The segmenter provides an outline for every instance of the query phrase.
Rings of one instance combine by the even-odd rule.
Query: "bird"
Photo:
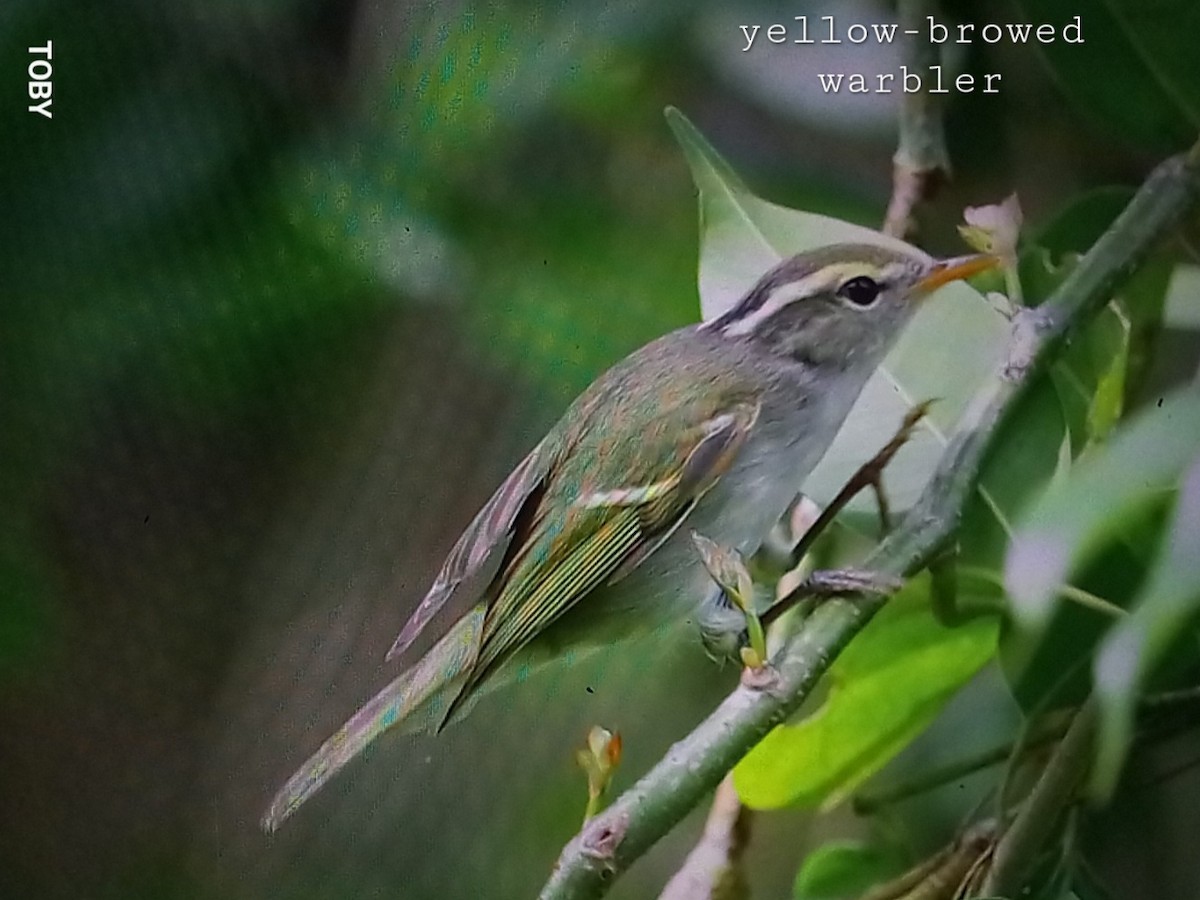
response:
[[[939,260],[914,247],[843,243],[803,251],[774,265],[723,315],[673,331],[637,349],[597,378],[507,477],[465,530],[386,655],[388,662],[402,656],[435,620],[438,641],[348,719],[280,788],[263,817],[262,828],[271,833],[368,744],[387,730],[435,731],[466,714],[483,690],[508,683],[573,649],[595,648],[664,625],[691,622],[711,656],[733,656],[745,640],[746,619],[714,585],[689,535],[695,533],[748,556],[754,552],[800,491],[804,480],[826,452],[861,391],[925,296],[945,284],[991,268],[998,260],[986,254]]]

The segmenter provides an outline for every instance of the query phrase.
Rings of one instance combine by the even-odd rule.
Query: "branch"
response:
[[[913,229],[913,211],[923,201],[930,198],[950,171],[949,155],[945,143],[941,102],[927,90],[903,93],[899,119],[899,146],[893,158],[893,188],[882,229],[885,234],[903,238]],[[937,16],[936,0],[900,0],[898,11],[899,29],[904,35],[903,42],[904,63],[911,70],[927,72],[940,62],[940,47],[912,32],[922,32],[927,16]]]
[[[740,802],[730,774],[718,786],[701,838],[660,895],[659,900],[729,900],[747,895],[744,877],[739,864],[746,844],[750,812]]]
[[[1063,739],[1078,710],[1059,710],[1039,720],[1028,736],[992,747],[918,775],[910,780],[884,788],[875,793],[855,795],[852,800],[853,811],[860,816],[872,815],[885,807],[941,787],[1000,764],[1014,761],[1014,752],[1020,757]],[[1172,739],[1182,732],[1195,729],[1200,723],[1200,685],[1183,689],[1144,696],[1139,701],[1134,745],[1139,747]]]
[[[997,845],[991,869],[983,886],[983,894],[1014,897],[1024,886],[1065,810],[1072,804],[1092,762],[1092,749],[1097,727],[1097,712],[1094,700],[1088,700],[1072,717],[1069,728],[1015,817]],[[1144,720],[1143,731],[1134,738],[1139,745],[1174,736],[1181,728],[1185,730],[1195,726],[1194,706],[1199,695],[1195,686],[1186,689],[1147,696],[1140,700],[1139,718]]]
[[[1095,704],[1088,701],[1075,716],[1065,737],[1054,752],[1018,815],[1007,829],[996,847],[992,867],[982,889],[983,896],[1017,896],[1028,878],[1067,806],[1072,802],[1090,764],[1097,719]]]
[[[1042,748],[1061,739],[1070,722],[1057,717],[1052,722],[1039,728],[1033,736],[1021,743],[1020,747],[1014,742],[1007,742],[918,775],[913,779],[874,793],[855,796],[852,800],[852,808],[858,816],[872,815],[882,808],[964,779],[983,770],[1009,762],[1015,751],[1020,750],[1022,754]]]
[[[954,842],[893,880],[876,886],[861,896],[860,900],[915,900],[927,898],[959,897],[959,888],[971,880],[975,871],[986,862],[995,839],[996,824],[990,820],[974,825],[958,836]]]
[[[865,565],[885,575],[908,576],[920,570],[955,530],[961,510],[974,489],[983,460],[1001,427],[1035,378],[1059,353],[1069,332],[1097,314],[1120,281],[1134,270],[1156,242],[1179,221],[1200,193],[1200,150],[1188,157],[1175,157],[1158,166],[1125,210],[1044,305],[1020,312],[1014,321],[1007,363],[974,399],[927,488],[901,524],[872,553]],[[541,895],[544,900],[577,900],[602,896],[615,879],[701,800],[762,737],[799,708],[833,659],[884,602],[878,597],[866,596],[851,601],[835,599],[817,608],[803,627],[782,646],[773,661],[774,677],[763,687],[738,686],[696,730],[672,747],[664,758],[566,845]]]

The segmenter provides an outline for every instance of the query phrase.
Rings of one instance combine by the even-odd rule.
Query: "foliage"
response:
[[[658,113],[666,102],[686,107],[773,203],[760,199],[680,114],[669,116],[701,195],[700,297],[708,316],[784,254],[836,237],[869,240],[887,190],[893,135],[857,129],[829,97],[815,120],[782,110],[773,98],[813,80],[789,67],[815,57],[784,45],[756,77],[728,39],[743,11],[623,0],[605,3],[328,4],[305,0],[127,5],[120,15],[69,0],[10,3],[0,17],[11,102],[0,114],[0,708],[7,725],[0,756],[9,838],[0,849],[2,895],[354,897],[373,893],[440,895],[528,896],[577,820],[582,800],[570,752],[598,716],[625,735],[621,780],[638,774],[710,707],[732,679],[689,650],[629,650],[488,704],[482,722],[421,745],[389,747],[296,831],[266,845],[255,828],[264,791],[312,730],[348,711],[381,675],[374,643],[386,635],[479,501],[577,390],[634,346],[697,317],[686,167]],[[1095,692],[1102,715],[1092,796],[1122,802],[1124,773],[1147,774],[1140,750],[1159,741],[1145,715],[1196,684],[1195,469],[1179,424],[1195,369],[1197,268],[1177,269],[1174,249],[1140,269],[1022,402],[963,517],[956,561],[914,582],[844,655],[827,696],[777,732],[737,771],[748,800],[818,809],[968,750],[1019,708],[1031,749],[1010,733],[1009,810],[1020,801],[1060,723],[1050,714]],[[955,208],[1019,188],[1032,220],[1019,248],[1024,301],[1043,301],[1128,199],[1133,184],[1157,154],[1185,146],[1198,127],[1197,6],[1189,0],[1103,0],[1082,11],[1086,44],[970,49],[954,65],[1006,70],[1002,97],[953,97],[948,110],[955,183],[925,218],[921,244],[952,254]],[[939,295],[893,355],[807,489],[822,501],[890,434],[911,402],[937,396],[930,421],[885,476],[897,510],[915,497],[973,393],[999,360],[1009,327],[993,300],[959,284]],[[871,840],[810,853],[796,882],[800,896],[847,896],[900,868],[973,810],[964,803],[871,817]],[[1029,627],[1012,585],[1017,533],[1049,528],[1069,562]],[[54,39],[54,121],[23,112],[26,48]],[[817,553],[850,560],[877,534],[873,506],[861,498]],[[790,882],[798,847],[785,812],[776,842],[757,852],[760,881]],[[671,846],[632,876],[631,896],[648,896],[677,859]],[[1021,1],[1018,16],[1060,23],[1080,13],[1077,3]],[[1068,829],[1051,863],[1090,898]],[[1007,5],[946,2],[945,15],[981,21],[1011,14]],[[1085,498],[1097,527],[1076,531],[1053,497]],[[934,618],[948,582],[960,608],[983,615],[953,627]],[[1171,449],[1153,496],[1127,474]],[[1006,694],[980,694],[979,667],[1003,673]],[[1040,52],[1073,107],[1061,104],[1033,55]]]
[[[899,867],[896,860],[887,849],[871,844],[845,841],[828,843],[808,855],[797,874],[793,892],[794,900],[835,900],[857,897],[873,884],[895,873]]]
[[[1162,519],[1162,534],[1155,537],[1160,548],[1148,563],[1140,585],[1127,594],[1109,599],[1130,611],[1103,637],[1094,659],[1094,681],[1103,711],[1100,752],[1094,775],[1094,789],[1107,797],[1114,788],[1133,733],[1136,697],[1159,666],[1167,649],[1191,629],[1193,614],[1200,603],[1200,566],[1196,556],[1200,541],[1196,507],[1200,481],[1200,393],[1188,388],[1146,410],[1120,430],[1108,444],[1086,457],[1067,477],[1044,493],[1024,518],[1008,553],[1006,581],[1015,623],[1040,638],[1053,611],[1060,586],[1121,539],[1122,526],[1139,508],[1175,505],[1175,516]]]
[[[1162,150],[1181,149],[1191,143],[1200,125],[1200,67],[1195,56],[1180,40],[1180,34],[1194,34],[1200,26],[1200,10],[1189,0],[1102,0],[1082,9],[1070,0],[1021,1],[1022,12],[1038,21],[1065,23],[1079,15],[1086,35],[1080,43],[1057,42],[1041,48],[1063,85],[1078,105],[1106,127],[1106,133]],[[1120,73],[1121,89],[1117,91],[1108,79],[1095,77],[1098,71],[1110,69]]]
[[[1194,388],[1163,400],[1125,424],[1131,387],[1140,384],[1164,305],[1170,267],[1154,261],[1135,276],[1024,399],[985,465],[978,492],[964,513],[955,557],[937,576],[913,579],[832,664],[827,695],[798,722],[777,727],[735,768],[735,784],[744,803],[760,810],[792,805],[826,809],[841,802],[920,735],[946,704],[998,650],[999,613],[1007,613],[1002,656],[1015,695],[1035,728],[1043,711],[1074,696],[1063,687],[1074,678],[1086,692],[1077,662],[1091,657],[1102,715],[1092,792],[1110,796],[1136,730],[1137,699],[1161,670],[1169,647],[1177,650],[1166,670],[1193,674],[1200,660],[1195,639],[1185,642],[1200,595],[1195,491],[1200,491],[1200,408]],[[1008,327],[999,313],[971,288],[959,285],[928,318],[918,318],[861,399],[828,456],[843,467],[821,466],[804,488],[821,503],[828,501],[855,467],[888,439],[899,409],[918,398],[949,393],[948,402],[936,404],[931,429],[937,440],[915,442],[885,477],[902,502],[918,493],[954,426],[954,418],[994,370]],[[756,271],[799,249],[832,240],[892,241],[847,223],[774,205],[753,195],[729,166],[679,112],[667,111],[700,190],[701,234],[700,289],[704,316],[720,315]],[[1021,290],[1010,301],[1038,304],[1055,288],[1129,196],[1123,189],[1089,193],[1024,241],[1009,284]],[[849,896],[876,878],[878,848],[834,844],[810,854],[797,880],[797,896]],[[1088,564],[1114,552],[1113,541],[1137,544],[1138,571],[1115,580],[1103,577],[1104,559],[1089,577]],[[958,607],[985,612],[949,628],[934,616],[948,567]],[[1136,539],[1129,535],[1131,509],[1162,510],[1191,466],[1195,467],[1174,516],[1133,517]],[[1066,859],[1054,884],[1069,883],[1074,864]],[[954,316],[952,348],[946,349],[947,316]],[[944,365],[914,365],[938,355]],[[1132,611],[1107,630],[1125,607]]]
[[[916,579],[889,602],[830,668],[828,693],[823,703],[797,724],[781,726],[769,734],[735,769],[735,784],[744,803],[758,810],[795,804],[826,809],[844,800],[927,727],[949,700],[995,653],[997,621],[983,617],[958,628],[948,628],[935,619],[929,601],[929,578]]]

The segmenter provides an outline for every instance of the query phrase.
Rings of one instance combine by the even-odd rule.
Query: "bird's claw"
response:
[[[723,546],[693,530],[692,539],[711,578],[735,607],[743,613],[746,623],[749,645],[740,648],[740,658],[747,669],[761,668],[766,664],[767,654],[765,631],[754,605],[752,580],[744,561],[736,550]]]
[[[832,570],[818,570],[811,573],[798,589],[808,596],[823,599],[859,594],[872,594],[878,596],[891,596],[903,588],[903,579],[881,572],[848,568]]]

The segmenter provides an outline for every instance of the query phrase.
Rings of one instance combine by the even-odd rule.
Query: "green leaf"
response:
[[[948,592],[933,597],[939,613],[949,622],[981,612],[993,612],[1003,608],[1003,561],[1011,536],[1007,523],[1060,471],[1065,453],[1066,440],[1062,411],[1052,381],[1043,376],[1019,402],[1013,415],[1002,425],[993,448],[985,460],[979,479],[987,493],[978,492],[965,504],[957,534],[957,553],[953,562],[958,568]],[[1001,646],[1012,639],[1012,632],[1001,635]]]
[[[1018,704],[1028,713],[1046,708],[1046,704],[1063,705],[1081,703],[1092,691],[1090,664],[1099,643],[1117,618],[1077,602],[1058,602],[1044,628],[1032,629],[1013,627],[1003,630],[998,658]],[[1120,610],[1129,609],[1157,552],[1164,525],[1168,495],[1164,494],[1161,502],[1150,502],[1123,518],[1101,552],[1095,554],[1071,576],[1071,587],[1085,590]]]
[[[1171,268],[1160,262],[1150,261],[1133,274],[1106,308],[1070,344],[1050,372],[1060,400],[1067,433],[1060,474],[1065,475],[1071,460],[1089,447],[1105,440],[1123,414],[1128,394],[1146,372],[1153,340],[1162,322]],[[1080,254],[1087,250],[1127,204],[1133,192],[1125,187],[1104,187],[1082,194],[1035,231],[1021,259],[1021,274],[1026,296],[1036,303],[1046,298],[1072,270]],[[1081,654],[1090,650],[1100,633],[1092,616],[1081,627],[1076,609],[1057,616],[1044,635],[1014,630],[1007,633],[1002,643],[1002,662],[1020,701],[1036,703],[1041,690],[1056,684],[1078,657],[1060,654],[1038,660],[1036,672],[1029,669],[1042,640],[1060,647],[1076,646]],[[1112,599],[1113,581],[1101,578],[1108,599]]]
[[[1105,440],[1126,408],[1128,398],[1135,396],[1147,377],[1151,365],[1163,349],[1159,339],[1163,326],[1168,289],[1172,281],[1173,266],[1165,260],[1150,260],[1129,277],[1102,314],[1093,321],[1080,341],[1067,354],[1066,361],[1076,359],[1085,352],[1090,354],[1090,377],[1094,383],[1087,421],[1088,445]]]
[[[1151,260],[1130,277],[1109,306],[1073,340],[1051,371],[1063,406],[1073,456],[1106,437],[1123,411],[1125,398],[1144,374],[1152,341],[1161,323],[1170,273],[1170,266]],[[1124,187],[1104,187],[1082,194],[1035,231],[1021,257],[1020,270],[1026,297],[1035,304],[1049,296],[1073,269],[1079,255],[1086,251],[1125,207],[1134,191]]]
[[[1094,681],[1100,712],[1097,757],[1092,771],[1091,790],[1094,795],[1106,799],[1115,787],[1129,747],[1138,692],[1170,646],[1192,620],[1200,605],[1200,455],[1195,456],[1181,485],[1173,520],[1160,556],[1152,568],[1129,616],[1109,631],[1094,661]]]
[[[1066,480],[1052,484],[1024,518],[1007,557],[1005,579],[1015,617],[1021,625],[1035,631],[1042,629],[1054,609],[1060,586],[1119,530],[1123,518],[1142,507],[1164,500],[1200,442],[1200,391],[1182,390],[1130,422],[1105,448],[1081,461]]]
[[[891,438],[906,412],[921,400],[937,398],[927,419],[887,468],[887,489],[894,508],[901,510],[911,505],[922,490],[970,398],[998,367],[1007,341],[1008,323],[978,292],[961,282],[946,286],[926,302],[866,387],[826,456],[802,486],[817,503],[828,503],[855,470]],[[878,232],[837,219],[778,206],[754,196],[709,143],[677,109],[667,109],[667,119],[685,153],[700,194],[701,240],[699,283],[703,316],[709,320],[729,308],[773,265],[799,251],[838,242],[863,242],[923,252]],[[861,496],[851,507],[871,511],[870,498]]]
[[[1078,43],[1059,40],[1049,44],[1035,44],[1045,57],[1063,87],[1079,107],[1096,120],[1113,140],[1133,141],[1151,148],[1165,150],[1185,147],[1200,126],[1200,61],[1194,52],[1192,36],[1200,31],[1200,7],[1190,0],[1106,0],[1088,5],[1081,15],[1079,4],[1064,0],[1022,0],[1025,18],[1061,26],[1080,15],[1083,41]]]
[[[1053,216],[1033,230],[1030,236],[1030,246],[1044,248],[1057,260],[1066,254],[1084,252],[1104,233],[1115,218],[1126,206],[1136,192],[1131,187],[1112,185],[1089,190],[1073,198]]]
[[[837,900],[859,896],[874,885],[901,871],[902,863],[890,848],[854,841],[833,841],[814,850],[807,855],[795,879],[793,893],[794,900]]]
[[[982,468],[980,481],[986,492],[978,492],[965,506],[958,535],[961,563],[999,571],[1011,537],[1010,528],[1005,525],[1036,496],[1052,478],[1059,467],[1065,430],[1062,408],[1052,382],[1046,378],[1040,378],[1026,396],[1021,399],[1015,412],[1004,425]]]
[[[1077,456],[1093,444],[1104,442],[1123,414],[1130,380],[1140,373],[1134,371],[1133,348],[1135,325],[1122,300],[1113,300],[1083,331],[1052,369],[1052,377],[1062,405],[1070,440],[1072,457]],[[1138,285],[1130,285],[1125,295],[1136,294],[1138,302],[1155,303],[1155,298],[1145,296],[1145,288],[1155,292],[1161,285],[1158,279],[1136,278]],[[1138,339],[1146,337],[1145,329],[1139,329]]]
[[[1120,304],[1115,302],[1109,304],[1108,310],[1112,315],[1099,321],[1098,325],[1107,326],[1106,331],[1097,336],[1094,347],[1097,356],[1096,365],[1100,372],[1087,415],[1087,431],[1090,442],[1099,442],[1106,439],[1121,416],[1124,405],[1132,326],[1129,319],[1122,310]]]
[[[1135,50],[1139,53],[1146,68],[1153,76],[1181,119],[1185,119],[1193,133],[1200,125],[1200,60],[1194,52],[1194,37],[1200,30],[1200,7],[1189,0],[1108,0],[1110,7],[1114,10]]]
[[[734,770],[735,784],[744,803],[756,809],[795,805],[832,807],[883,766],[931,723],[949,699],[991,658],[995,648],[998,627],[995,618],[976,619],[954,629],[941,626],[928,607],[929,579],[924,575],[911,581],[846,648],[830,669],[830,691],[823,705],[798,724],[780,726],[770,733]]]
[[[733,169],[680,111],[669,106],[664,114],[685,155],[700,195],[701,247],[699,278],[701,309],[704,320],[713,320],[731,308],[760,277],[784,258],[804,250],[840,242],[869,243],[917,253],[921,251],[904,242],[865,227],[830,217],[789,209],[764,200],[751,193]]]

